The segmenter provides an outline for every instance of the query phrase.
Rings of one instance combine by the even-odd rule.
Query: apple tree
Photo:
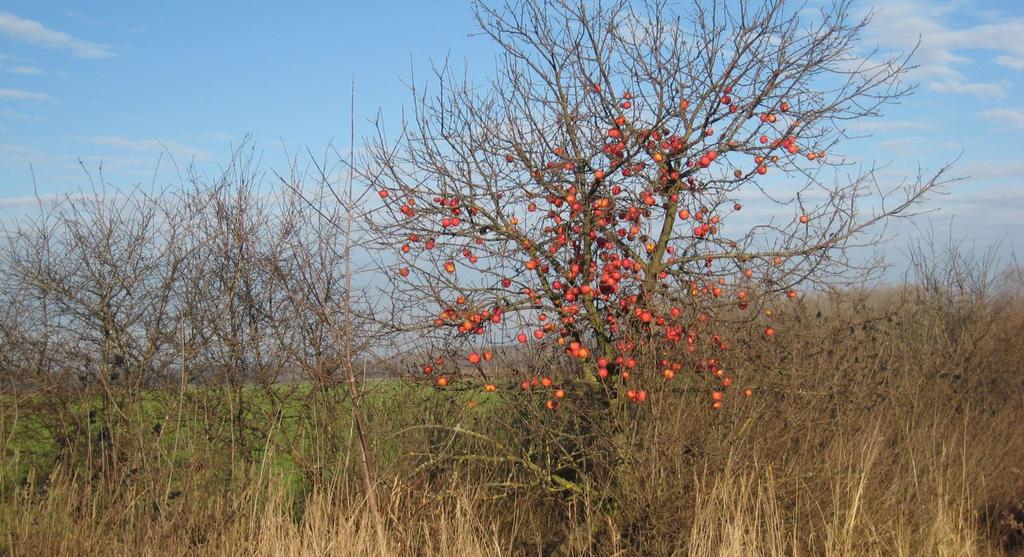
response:
[[[458,383],[494,391],[496,374],[519,373],[511,388],[546,392],[544,405],[555,410],[576,384],[604,390],[610,399],[642,403],[673,380],[705,391],[714,408],[744,389],[744,379],[733,375],[723,320],[746,321],[766,343],[777,333],[760,309],[767,300],[797,298],[799,285],[835,281],[863,270],[852,248],[872,242],[881,222],[906,215],[942,175],[884,188],[873,171],[850,164],[842,149],[851,122],[880,116],[882,108],[909,95],[907,55],[868,50],[857,40],[869,18],[853,16],[850,2],[839,0],[816,7],[786,0],[697,1],[678,11],[661,0],[600,2],[511,0],[500,6],[474,5],[481,34],[500,49],[495,73],[488,78],[460,76],[449,64],[437,68],[428,86],[414,86],[411,107],[396,138],[381,123],[360,172],[382,201],[369,218],[391,281],[392,319],[413,335],[418,373],[449,389]],[[548,368],[562,370],[563,386],[543,375]]]

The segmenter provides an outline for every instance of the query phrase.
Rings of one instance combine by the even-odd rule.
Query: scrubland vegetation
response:
[[[13,555],[996,555],[1024,553],[1024,277],[1013,259],[927,236],[913,248],[905,281],[882,284],[876,255],[901,247],[881,243],[949,182],[948,167],[895,183],[842,155],[848,122],[877,117],[887,105],[910,98],[909,53],[874,53],[857,42],[865,25],[842,0],[814,12],[789,2],[700,2],[680,14],[663,2],[520,2],[498,8],[474,3],[481,33],[501,49],[494,79],[476,82],[439,63],[428,87],[415,86],[407,119],[390,126],[378,118],[375,136],[345,155],[331,149],[278,175],[258,167],[259,153],[242,146],[216,178],[182,167],[180,185],[113,189],[102,176],[81,194],[5,221],[0,269],[0,552]]]
[[[571,393],[555,413],[543,407],[544,393],[521,391],[522,368],[511,367],[491,379],[500,389],[492,394],[473,382],[445,390],[415,378],[369,379],[361,385],[378,514],[368,511],[350,405],[335,355],[302,354],[285,342],[301,328],[265,316],[271,300],[288,300],[278,284],[254,266],[243,288],[173,289],[171,301],[142,311],[103,311],[162,298],[165,246],[144,265],[122,263],[86,278],[115,254],[132,259],[125,242],[147,237],[123,228],[109,234],[98,203],[77,201],[78,211],[50,210],[82,221],[60,221],[60,239],[74,223],[92,235],[67,243],[50,267],[32,267],[50,248],[7,249],[3,366],[0,544],[6,554],[241,554],[478,555],[531,554],[849,555],[993,555],[1020,551],[1024,530],[1024,441],[1020,424],[1024,409],[1024,284],[1017,268],[996,269],[992,260],[954,249],[918,250],[906,284],[817,292],[777,305],[773,342],[737,323],[730,352],[754,394],[731,397],[713,411],[704,391],[683,378],[615,417],[591,415],[571,370],[551,369],[551,378]],[[105,345],[161,347],[148,361],[110,357],[107,363],[75,354]],[[567,489],[552,478],[584,460],[592,470]],[[249,341],[244,368],[216,360]],[[224,334],[192,338],[193,318]],[[116,228],[139,222],[140,215],[122,207]],[[233,303],[239,315],[263,317],[230,327]],[[203,267],[202,277],[243,277]],[[288,334],[245,337],[257,327]],[[135,282],[117,272],[144,268]],[[252,199],[234,189],[220,200]],[[247,363],[265,345],[265,363]],[[254,216],[252,212],[226,209],[215,214]],[[93,320],[91,329],[71,325],[74,319]],[[219,308],[214,320],[201,307]],[[116,323],[108,335],[101,323]]]

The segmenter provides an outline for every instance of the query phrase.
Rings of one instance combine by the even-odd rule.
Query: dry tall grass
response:
[[[182,416],[174,442],[174,453],[143,424],[121,433],[135,442],[114,470],[89,468],[79,454],[19,479],[28,459],[16,442],[14,419],[25,420],[26,397],[4,409],[0,430],[4,437],[0,552],[12,555],[544,555],[1020,555],[1024,549],[1024,303],[1018,277],[1007,276],[954,291],[948,283],[807,298],[778,309],[779,334],[773,343],[737,341],[732,358],[746,363],[736,374],[756,388],[753,398],[731,397],[720,411],[712,411],[698,394],[656,397],[639,413],[614,485],[571,497],[525,483],[511,488],[508,463],[455,460],[428,466],[410,455],[425,450],[421,437],[396,433],[423,421],[455,422],[500,438],[502,420],[478,414],[475,422],[451,403],[387,399],[370,411],[370,430],[375,432],[383,524],[366,511],[355,466],[331,444],[296,447],[319,465],[317,474],[299,474],[272,464],[289,443],[268,443],[257,459],[233,459],[217,448],[214,414],[199,392],[186,391],[168,414]],[[210,423],[204,429],[181,426],[200,418]],[[256,434],[272,439],[273,419]]]

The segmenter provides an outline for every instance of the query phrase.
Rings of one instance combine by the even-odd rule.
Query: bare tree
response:
[[[129,407],[148,389],[161,386],[167,379],[175,350],[175,334],[179,306],[173,296],[185,254],[176,248],[183,231],[172,214],[175,207],[161,203],[162,192],[148,193],[139,188],[109,191],[104,187],[94,187],[92,191],[49,206],[41,205],[39,215],[13,222],[6,230],[4,307],[18,312],[8,336],[9,348],[22,354],[18,361],[5,370],[20,388],[42,389],[52,396],[41,403],[65,410],[43,413],[66,455],[79,451],[99,457],[87,459],[112,468],[134,440],[121,436],[111,424],[137,425],[141,417]],[[74,402],[80,396],[95,397],[101,404],[96,408]]]

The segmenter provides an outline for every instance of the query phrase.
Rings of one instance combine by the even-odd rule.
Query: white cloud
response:
[[[52,96],[43,93],[14,89],[0,89],[0,99],[16,100],[39,101],[51,102],[55,100]]]
[[[0,35],[4,35],[11,39],[50,48],[70,51],[73,56],[81,58],[106,58],[114,55],[107,46],[77,39],[63,32],[51,29],[36,21],[23,18],[7,12],[0,12]]]
[[[189,137],[201,140],[224,141],[231,141],[236,139],[236,136],[232,134],[219,132],[213,132],[207,133],[196,134],[189,136]]]
[[[917,47],[913,63],[918,65],[915,76],[924,81],[934,91],[970,94],[986,97],[1005,95],[1007,84],[1003,82],[972,83],[957,67],[973,61],[963,53],[969,51],[989,51],[991,61],[1013,69],[1024,69],[1024,42],[1015,39],[1024,35],[1024,17],[994,17],[985,22],[963,25],[973,14],[968,3],[955,1],[915,0],[887,0],[868,28],[868,40],[887,49],[907,51]]]
[[[982,97],[1005,97],[1005,90],[1008,85],[1006,82],[984,82],[970,83],[957,80],[950,80],[948,81],[933,81],[928,84],[929,89],[938,92],[970,94]]]
[[[8,69],[10,73],[22,75],[41,75],[47,73],[40,68],[31,66],[15,66]]]
[[[890,155],[899,155],[897,156],[912,158],[921,153],[923,146],[927,141],[920,137],[909,136],[911,137],[899,137],[878,142],[876,145],[878,149]]]
[[[921,130],[930,129],[934,126],[927,121],[909,120],[866,119],[851,122],[849,128],[858,131],[881,132],[901,130]]]
[[[174,156],[189,159],[209,160],[213,157],[203,150],[189,145],[171,141],[164,141],[157,139],[134,139],[117,136],[101,136],[89,138],[90,143],[138,152],[158,152],[169,153]]]
[[[48,205],[65,201],[85,200],[95,198],[93,194],[71,193],[63,194],[43,194],[36,196],[26,196],[0,197],[0,208],[5,209],[29,206],[34,206],[40,204]]]
[[[978,114],[984,118],[1003,123],[1011,127],[1018,128],[1024,128],[1024,109],[1014,108],[1002,108],[1000,109],[992,109],[979,112]]]
[[[1012,177],[1019,182],[1024,174],[1024,161],[975,160],[956,167],[957,172],[967,177],[970,181],[981,180],[989,180],[1000,178]],[[1024,191],[1017,191],[1018,195],[1024,196]],[[1016,204],[1014,208],[1021,206]]]
[[[6,143],[0,143],[0,163],[5,164],[14,164],[19,165],[24,164],[50,162],[52,158],[37,150],[31,147],[16,144]]]
[[[999,64],[1016,70],[1024,70],[1024,57],[1017,56],[999,55],[994,58],[994,61]]]
[[[1019,222],[1019,208],[1024,201],[1024,193],[1017,184],[984,188],[964,186],[952,192],[935,203],[945,212],[957,215],[972,223],[985,224],[993,224],[987,220],[1000,215],[1015,223]],[[1015,225],[1007,225],[1003,230],[1012,230]]]
[[[942,141],[940,137],[932,136],[907,136],[898,137],[878,142],[875,146],[886,155],[897,155],[909,158],[916,158],[926,153],[938,151],[955,154],[962,146],[956,142]]]

